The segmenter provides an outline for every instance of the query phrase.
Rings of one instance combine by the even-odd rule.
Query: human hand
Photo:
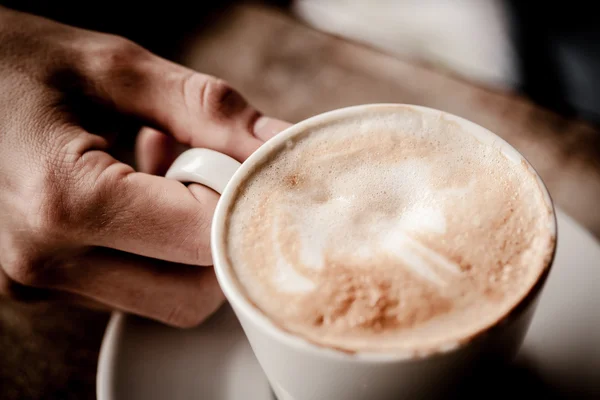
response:
[[[177,142],[190,147],[206,147],[222,152],[242,161],[271,136],[289,125],[284,122],[262,116],[225,82],[193,71],[158,57],[124,38],[79,29],[0,7],[0,292],[21,299],[61,299],[122,310],[155,319],[174,326],[187,327],[197,325],[224,302],[213,271],[211,265],[209,235],[211,218],[219,195],[211,190],[196,184],[187,186],[160,176],[176,156],[173,145]],[[110,155],[117,136],[138,132],[144,126],[137,140],[138,171]]]

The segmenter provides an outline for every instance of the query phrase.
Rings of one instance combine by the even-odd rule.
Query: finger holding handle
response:
[[[174,179],[185,183],[194,182],[208,187],[219,193],[222,193],[230,179],[241,165],[238,161],[226,155],[213,150],[201,148],[193,148],[181,154],[175,161],[167,172],[166,177],[170,179]]]

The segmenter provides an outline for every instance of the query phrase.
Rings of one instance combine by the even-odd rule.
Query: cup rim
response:
[[[541,290],[554,262],[558,234],[556,211],[554,203],[545,184],[539,174],[523,155],[504,139],[482,126],[457,115],[433,108],[418,105],[399,103],[374,103],[346,107],[329,111],[310,117],[287,128],[266,142],[247,159],[234,174],[222,193],[214,214],[211,232],[211,246],[214,268],[218,282],[225,296],[235,311],[243,313],[272,338],[301,351],[315,353],[339,359],[351,359],[366,362],[393,362],[434,357],[460,349],[518,315],[535,299]],[[288,140],[314,126],[367,111],[382,108],[412,109],[422,113],[430,114],[434,113],[468,128],[469,134],[473,134],[478,138],[495,144],[514,156],[519,157],[521,161],[536,178],[550,212],[550,229],[554,240],[548,261],[525,296],[517,302],[513,308],[490,325],[459,340],[440,345],[425,352],[417,348],[402,352],[349,351],[318,344],[285,330],[273,322],[244,295],[226,255],[224,237],[227,213],[239,186],[261,161]]]

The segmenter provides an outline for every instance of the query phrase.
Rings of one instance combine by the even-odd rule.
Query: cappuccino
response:
[[[435,111],[403,106],[363,108],[351,116],[313,124],[278,148],[273,148],[268,158],[254,168],[238,188],[227,215],[224,239],[227,257],[242,292],[256,308],[280,328],[319,345],[354,352],[425,352],[452,348],[503,319],[525,298],[550,264],[555,238],[551,205],[534,172],[523,159],[479,127]]]

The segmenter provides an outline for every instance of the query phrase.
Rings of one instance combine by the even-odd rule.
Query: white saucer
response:
[[[200,327],[189,330],[173,329],[151,321],[118,313],[113,315],[106,331],[99,358],[97,381],[97,396],[99,400],[205,399],[210,400],[272,400],[270,389],[238,322],[228,305],[224,307]],[[485,379],[477,378],[486,389],[502,395],[515,395],[516,387],[522,394],[523,388],[540,398],[600,398],[600,244],[585,230],[559,210],[558,215],[559,235],[555,263],[524,344],[514,364],[508,368]]]

